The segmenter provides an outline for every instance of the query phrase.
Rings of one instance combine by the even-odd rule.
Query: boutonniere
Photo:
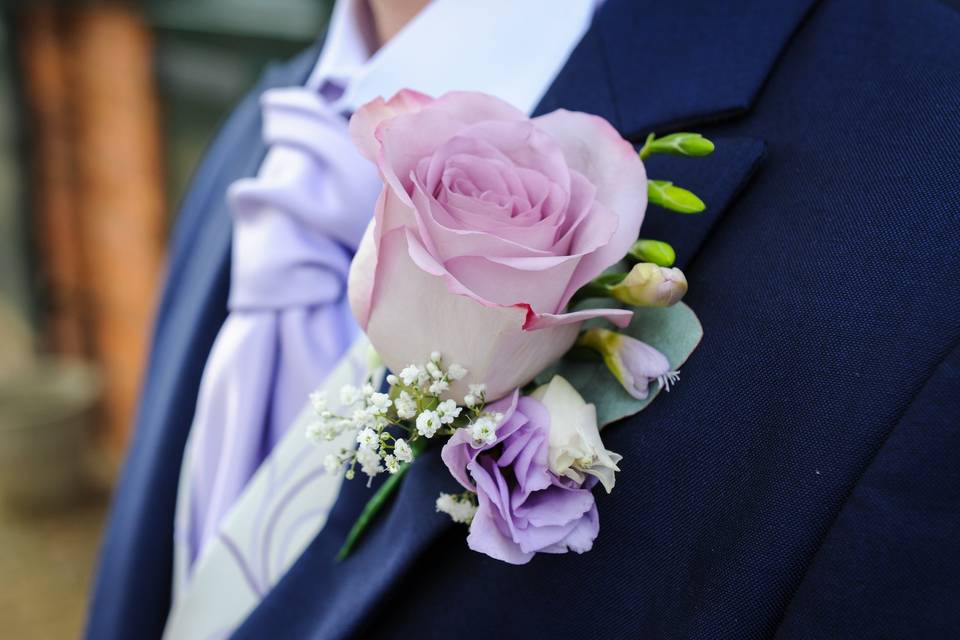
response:
[[[385,184],[351,269],[348,294],[355,317],[390,373],[386,389],[346,387],[336,402],[314,395],[318,419],[307,431],[313,439],[332,439],[346,431],[356,432],[357,447],[327,458],[329,472],[390,476],[373,495],[339,553],[346,556],[416,457],[429,446],[442,444],[442,459],[464,492],[438,496],[436,509],[469,526],[468,547],[509,563],[523,564],[539,553],[588,552],[600,529],[593,488],[613,491],[622,456],[605,448],[599,432],[605,425],[642,410],[660,390],[668,390],[678,379],[678,369],[703,335],[694,313],[680,302],[688,285],[667,242],[638,238],[648,202],[684,213],[700,212],[705,205],[692,193],[663,180],[648,180],[643,161],[651,152],[706,156],[714,146],[699,134],[650,135],[639,152],[601,117],[561,110],[532,119],[504,102],[484,94],[457,91],[436,99],[406,90],[389,100],[376,99],[356,111],[349,128],[361,152],[376,165]]]

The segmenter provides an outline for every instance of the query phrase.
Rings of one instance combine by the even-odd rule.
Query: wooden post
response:
[[[108,449],[118,453],[124,449],[137,400],[160,273],[165,225],[159,115],[153,78],[152,45],[149,30],[133,10],[119,5],[95,5],[72,14],[68,22],[73,50],[71,76],[77,123],[74,151],[79,188],[77,201],[81,210],[83,251],[90,290],[90,306],[96,356],[104,370]]]
[[[38,215],[38,260],[44,273],[49,304],[46,326],[47,342],[55,353],[90,356],[100,364],[104,380],[105,446],[118,457],[125,446],[138,395],[160,273],[166,226],[158,106],[154,84],[151,34],[134,9],[124,5],[99,3],[72,9],[54,9],[39,4],[21,11],[19,22],[24,83],[33,125],[29,141],[34,157],[34,201]]]

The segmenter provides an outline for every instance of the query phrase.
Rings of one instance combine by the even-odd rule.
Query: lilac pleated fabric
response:
[[[346,301],[346,280],[352,255],[371,216],[381,185],[373,166],[359,155],[349,138],[346,117],[332,111],[318,92],[305,88],[272,90],[263,95],[264,137],[269,150],[257,177],[234,182],[228,194],[234,222],[229,315],[215,341],[203,374],[192,428],[188,480],[190,503],[187,531],[178,531],[178,539],[187,541],[191,565],[218,531],[220,524],[258,467],[304,408],[309,392],[319,385],[359,333]]]

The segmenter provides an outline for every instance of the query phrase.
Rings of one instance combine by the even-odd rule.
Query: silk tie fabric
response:
[[[318,386],[359,332],[346,302],[346,281],[351,257],[372,214],[380,185],[375,169],[358,154],[348,136],[346,117],[332,110],[318,92],[300,87],[274,90],[263,94],[264,138],[269,150],[257,177],[236,181],[228,193],[234,223],[229,316],[220,330],[203,373],[192,429],[192,454],[189,459],[190,501],[186,530],[177,532],[179,540],[187,546],[189,563],[194,563],[256,470],[295,419],[310,391]]]

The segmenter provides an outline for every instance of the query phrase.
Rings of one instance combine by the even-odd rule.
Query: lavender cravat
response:
[[[328,108],[325,98],[305,87],[269,91],[263,95],[264,135],[269,151],[257,177],[234,182],[228,195],[234,220],[232,266],[229,314],[213,346],[202,377],[192,429],[188,473],[189,513],[185,531],[178,531],[178,539],[188,547],[189,562],[193,564],[258,467],[304,407],[308,393],[321,383],[358,333],[346,300],[346,280],[351,257],[371,216],[380,185],[375,169],[358,154],[348,136],[346,118]]]

